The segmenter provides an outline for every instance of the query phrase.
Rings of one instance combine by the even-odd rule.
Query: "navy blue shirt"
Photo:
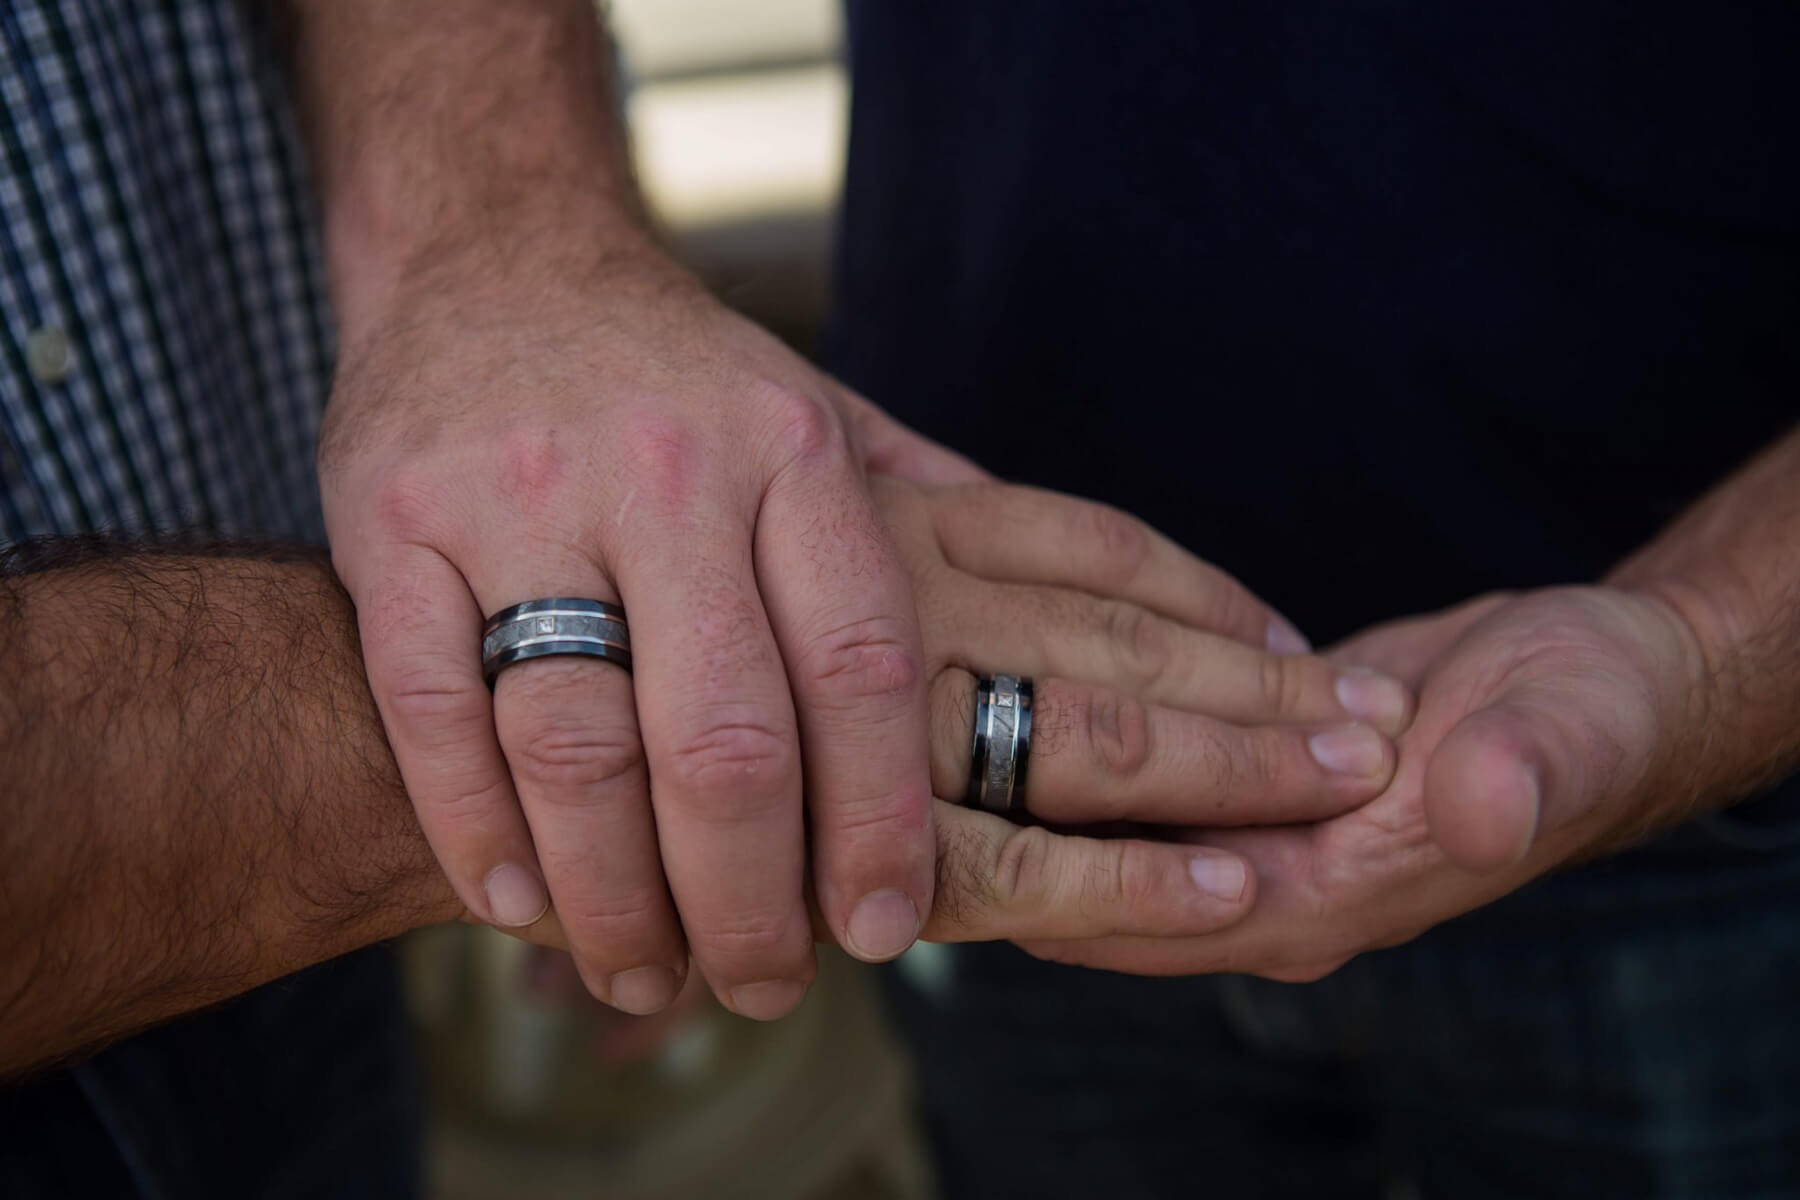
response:
[[[1323,644],[1372,621],[1446,605],[1484,590],[1592,580],[1794,419],[1800,410],[1800,176],[1793,114],[1800,113],[1800,7],[1772,0],[1718,5],[1566,0],[1467,5],[1428,0],[1074,3],[1069,0],[852,0],[853,128],[829,357],[835,370],[891,411],[1004,475],[1103,498],[1139,514],[1243,579]]]

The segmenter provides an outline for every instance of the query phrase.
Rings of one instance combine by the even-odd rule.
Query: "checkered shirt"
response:
[[[188,530],[323,541],[312,453],[330,370],[331,339],[317,226],[295,124],[260,0],[0,0],[0,543],[42,533]]]

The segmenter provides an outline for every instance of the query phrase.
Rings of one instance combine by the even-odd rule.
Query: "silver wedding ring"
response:
[[[528,659],[557,655],[582,655],[600,658],[631,671],[632,657],[624,609],[614,604],[590,599],[555,597],[522,602],[501,610],[486,621],[481,647],[484,676],[491,687],[498,674],[509,666]]]
[[[1032,730],[1033,688],[1030,678],[1002,674],[978,678],[970,780],[965,801],[966,806],[1004,814],[1022,808]]]

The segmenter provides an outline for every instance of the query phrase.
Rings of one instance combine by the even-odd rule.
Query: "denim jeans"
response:
[[[99,1197],[144,1200],[355,1200],[419,1195],[419,1100],[392,952],[380,946],[298,973],[211,1010],[162,1026],[79,1062],[0,1090],[0,1195],[10,1200]]]
[[[925,1114],[948,1200],[1067,1196],[1131,1199],[1166,1197],[1609,1197],[1723,1200],[1800,1196],[1800,849],[1762,829],[1727,830],[1691,825],[1667,845],[1555,875],[1395,949],[1365,954],[1315,984],[1289,985],[1245,977],[1138,979],[1040,963],[1005,945],[958,947],[945,978],[929,988],[903,969],[886,972],[889,1001],[920,1063]]]

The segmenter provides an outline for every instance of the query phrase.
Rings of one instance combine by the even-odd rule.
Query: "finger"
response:
[[[633,1014],[657,1012],[675,1000],[687,966],[686,946],[662,870],[630,675],[615,664],[589,657],[569,655],[532,659],[505,668],[494,682],[495,727],[577,968],[595,997]],[[497,564],[489,576],[477,578],[477,595],[486,611],[496,612],[524,600],[562,595],[612,601],[616,592],[598,566],[574,552],[547,552],[540,547],[526,560]]]
[[[1488,873],[1522,861],[1535,842],[1547,815],[1545,801],[1561,799],[1554,792],[1580,790],[1581,756],[1567,752],[1565,733],[1540,712],[1518,702],[1503,702],[1471,714],[1446,734],[1433,754],[1425,774],[1424,805],[1430,835],[1451,862],[1467,870]]]
[[[1389,734],[1400,734],[1412,719],[1412,696],[1397,682],[1366,668],[1337,666],[1318,656],[1277,654],[1177,623],[1137,605],[1060,588],[964,581],[935,592],[946,613],[937,637],[947,658],[965,665],[1004,664],[1008,671],[1059,676],[1122,688],[1146,700],[1238,722],[1366,722]]]
[[[478,664],[483,615],[461,572],[438,552],[415,544],[387,547],[375,583],[356,602],[368,677],[386,732],[423,831],[447,877],[468,910],[483,921],[514,930],[528,927],[545,915],[549,900],[532,840],[495,733],[491,697]]]
[[[830,476],[777,481],[764,503],[757,539],[759,578],[790,674],[803,740],[814,867],[813,879],[821,909],[844,949],[866,961],[890,960],[911,944],[931,906],[933,855],[923,655],[910,584],[858,477],[847,468]]]
[[[620,559],[618,579],[631,620],[638,699],[663,862],[694,959],[721,1002],[742,1016],[773,1020],[799,1004],[817,971],[803,896],[805,837],[798,735],[787,679],[757,591],[752,563],[750,519],[710,496],[640,514],[634,552]]]
[[[1034,817],[1073,824],[1126,820],[1155,823],[1219,825],[1276,824],[1325,819],[1359,806],[1379,794],[1392,777],[1396,759],[1393,744],[1367,725],[1244,727],[1193,714],[1147,705],[1124,693],[1051,678],[1036,681],[1025,807]],[[935,795],[954,798],[964,796],[971,769],[975,679],[958,668],[942,670],[932,683],[932,785]]]
[[[942,489],[932,495],[933,524],[948,562],[985,580],[1068,587],[1133,603],[1175,621],[1280,653],[1306,653],[1308,644],[1293,626],[1232,577],[1191,554],[1134,517],[1108,506],[1040,489],[1015,486],[977,485]]]
[[[1255,902],[1255,880],[1240,857],[1223,851],[1126,839],[1102,840],[1060,835],[1040,827],[1021,827],[994,816],[939,802],[936,807],[938,855],[936,903],[922,936],[935,942],[1034,938],[1087,938],[1118,934],[1177,936],[1215,932],[1240,921]]]

